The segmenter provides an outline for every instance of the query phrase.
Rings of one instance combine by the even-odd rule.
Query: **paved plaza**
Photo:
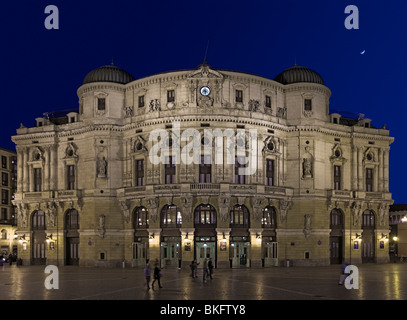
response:
[[[147,290],[142,269],[112,269],[63,266],[58,267],[58,289],[47,289],[45,284],[47,279],[53,273],[45,273],[45,266],[12,266],[6,265],[0,269],[0,299],[5,300],[169,300],[206,300],[217,300],[225,302],[229,300],[403,300],[407,299],[407,263],[392,263],[388,264],[366,264],[358,266],[359,272],[359,289],[353,289],[349,290],[338,284],[341,269],[340,265],[325,267],[279,267],[263,269],[215,269],[213,280],[202,281],[202,269],[198,273],[198,278],[191,278],[189,270],[169,269],[163,269],[162,288],[158,288],[157,283],[154,289]]]

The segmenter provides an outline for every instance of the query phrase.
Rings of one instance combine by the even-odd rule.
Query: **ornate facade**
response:
[[[105,66],[89,72],[78,91],[79,109],[45,114],[33,128],[20,127],[12,138],[16,145],[18,160],[18,182],[15,200],[18,216],[19,255],[26,264],[78,264],[82,266],[143,266],[147,259],[158,259],[163,267],[185,267],[194,259],[212,258],[217,268],[242,267],[265,267],[286,265],[328,265],[333,263],[388,262],[388,245],[382,236],[389,233],[388,212],[392,199],[389,190],[389,146],[393,140],[386,128],[374,128],[368,119],[350,119],[329,111],[330,91],[319,74],[307,68],[295,66],[284,71],[273,80],[246,73],[213,69],[204,63],[196,69],[168,72],[137,79],[118,67]]]

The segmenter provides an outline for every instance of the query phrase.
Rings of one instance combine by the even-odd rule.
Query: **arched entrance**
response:
[[[263,230],[262,235],[262,259],[264,267],[274,266],[278,266],[278,247],[276,234],[277,224],[277,214],[275,206],[268,206],[263,209],[262,226]]]
[[[208,204],[202,204],[197,206],[194,212],[195,241],[195,258],[199,264],[198,267],[202,267],[203,265],[204,259],[208,259],[211,258],[215,266],[216,264],[216,233],[217,219],[216,221],[217,214],[216,209],[212,205]]]
[[[344,247],[343,243],[344,239],[343,235],[344,225],[344,216],[342,210],[335,208],[330,212],[330,230],[331,228],[330,237],[330,242],[329,240],[330,248],[330,264],[341,264],[343,259],[343,253]]]
[[[31,222],[32,230],[32,253],[31,264],[36,265],[45,265],[46,263],[47,248],[46,241],[46,226],[45,215],[44,211],[40,210],[35,210],[32,215],[32,224]]]
[[[375,230],[375,216],[372,210],[365,210],[362,215],[362,241],[361,245],[362,263],[374,262],[375,258],[375,236],[374,232]]]
[[[181,234],[179,229],[182,225],[182,219],[181,212],[178,206],[172,204],[170,205],[165,205],[161,211],[161,222],[160,224],[162,229],[161,242],[161,267],[180,267],[182,258],[181,247]]]
[[[133,253],[133,257],[134,265],[139,266],[144,266],[149,258],[149,236],[148,232],[149,224],[149,218],[147,209],[142,206],[138,206],[133,211],[134,232]]]
[[[230,226],[231,230],[230,235],[230,260],[232,268],[245,267],[250,267],[250,234],[248,230],[250,226],[249,221],[249,211],[246,206],[242,205],[235,205],[230,212]]]
[[[79,239],[80,241],[79,232],[79,212],[75,209],[68,209],[65,214],[65,249],[66,247],[65,253],[66,253],[65,257],[65,261],[66,265],[79,265]]]

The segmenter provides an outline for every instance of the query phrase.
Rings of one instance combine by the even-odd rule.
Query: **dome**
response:
[[[316,72],[310,69],[303,66],[298,66],[296,65],[287,69],[278,75],[274,80],[281,83],[285,85],[289,84],[305,82],[310,83],[315,83],[324,85],[324,81],[322,77]]]
[[[111,82],[115,83],[126,84],[136,79],[130,74],[124,70],[116,66],[112,65],[105,65],[107,66],[102,66],[89,72],[85,77],[83,81],[83,84],[91,83],[96,82]]]

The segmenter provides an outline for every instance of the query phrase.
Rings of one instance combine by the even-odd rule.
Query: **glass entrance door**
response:
[[[249,267],[249,262],[250,242],[235,241],[230,243],[230,255],[232,264],[232,268],[245,267]]]
[[[141,237],[136,239],[137,241],[133,243],[133,257],[134,265],[139,266],[144,266],[149,258],[148,242],[148,238],[141,238]]]
[[[181,253],[180,238],[178,237],[165,237],[165,241],[161,243],[161,266],[167,268],[178,268],[180,265],[181,257]]]
[[[264,267],[277,266],[278,266],[278,243],[276,242],[263,242],[263,251]]]
[[[203,242],[196,242],[196,259],[198,264],[198,268],[202,268],[204,263],[204,259],[206,258],[207,259],[212,258],[213,263],[215,263],[215,253],[216,243],[213,241],[207,241]]]

